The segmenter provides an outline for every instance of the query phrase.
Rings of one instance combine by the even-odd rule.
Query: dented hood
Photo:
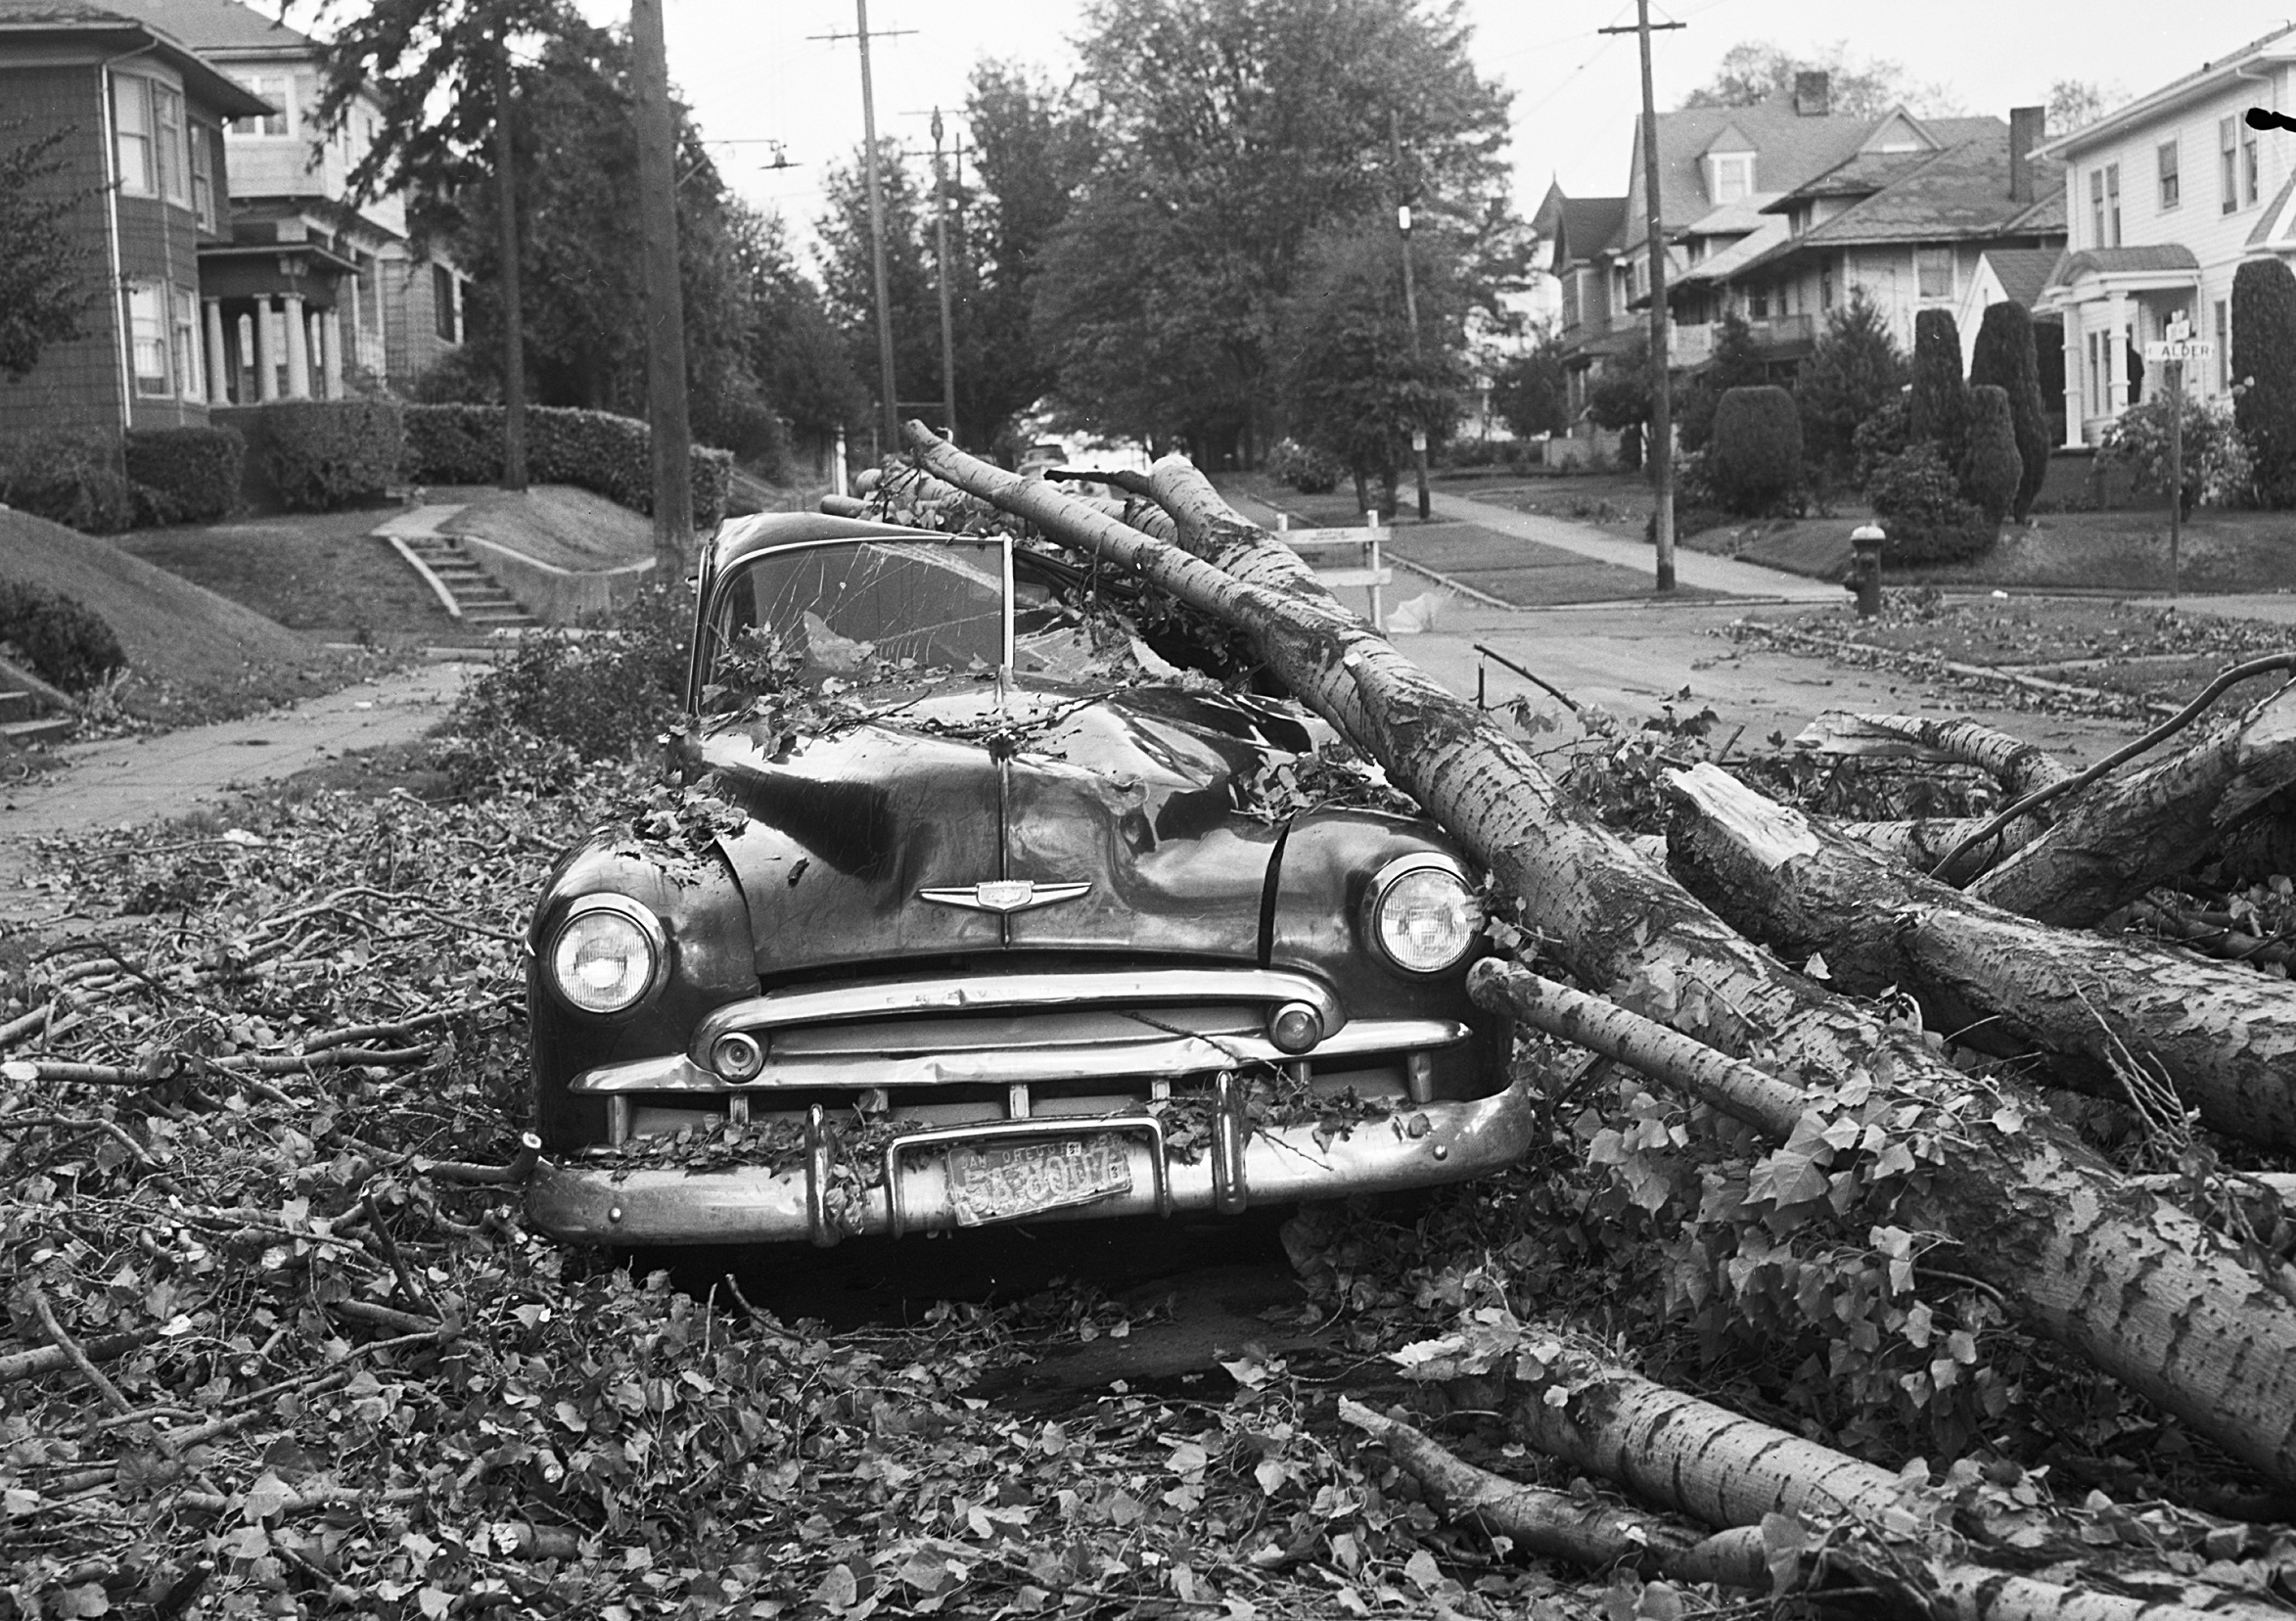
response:
[[[1238,810],[1252,778],[1269,760],[1310,750],[1318,736],[1293,708],[1163,684],[1099,691],[1027,678],[949,681],[826,736],[782,738],[760,723],[723,722],[697,741],[698,764],[716,774],[717,791],[748,813],[749,826],[721,842],[748,899],[760,977],[879,959],[1015,950],[1114,950],[1255,960],[1260,952],[1261,911],[1277,828]]]

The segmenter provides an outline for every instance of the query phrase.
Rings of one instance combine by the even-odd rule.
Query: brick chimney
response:
[[[2015,203],[2028,204],[2034,201],[2034,183],[2031,154],[2045,138],[2046,110],[2043,106],[2012,108],[2010,116],[2009,159],[2010,198]]]
[[[1830,84],[1828,71],[1823,70],[1800,70],[1795,73],[1794,94],[1794,110],[1799,116],[1826,116],[1830,111]]]

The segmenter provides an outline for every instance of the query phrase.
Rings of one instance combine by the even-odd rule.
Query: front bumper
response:
[[[1165,1157],[1153,1116],[1051,1117],[1035,1123],[1049,1135],[1115,1131],[1124,1137],[1131,1168],[1131,1189],[1081,1205],[1047,1211],[1033,1220],[1071,1220],[1242,1208],[1435,1185],[1487,1175],[1520,1158],[1532,1144],[1536,1106],[1525,1082],[1474,1101],[1411,1104],[1319,1143],[1313,1125],[1241,1131],[1227,1109],[1215,1118],[1215,1145],[1194,1163]],[[544,1165],[528,1185],[530,1224],[563,1240],[636,1246],[799,1241],[831,1244],[846,1236],[956,1226],[941,1144],[974,1134],[944,1129],[912,1148],[896,1143],[887,1158],[889,1184],[854,1190],[832,1211],[831,1147],[817,1118],[804,1168],[778,1172],[761,1167],[702,1171]]]

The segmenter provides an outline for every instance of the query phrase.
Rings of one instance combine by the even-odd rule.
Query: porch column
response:
[[[310,371],[303,297],[298,293],[291,292],[283,295],[287,369],[287,397],[295,399],[310,398]]]
[[[2065,387],[2063,399],[2065,447],[2080,448],[2085,443],[2083,428],[2089,380],[2087,375],[2086,348],[2082,311],[2084,305],[2067,304],[2063,311]]]
[[[204,300],[206,375],[207,402],[211,405],[228,404],[227,380],[227,361],[221,301],[218,298]]]
[[[280,398],[277,370],[278,359],[275,353],[272,327],[274,316],[272,300],[266,296],[255,300],[253,317],[257,399],[266,402]]]
[[[2105,403],[2108,414],[2117,418],[2128,406],[2129,385],[2127,348],[2130,339],[2131,307],[2125,295],[2113,294],[2106,301],[2106,328],[2103,338],[2103,376],[2107,385]]]
[[[331,400],[343,397],[342,338],[338,308],[330,307],[315,313],[314,332],[318,341],[323,395]]]

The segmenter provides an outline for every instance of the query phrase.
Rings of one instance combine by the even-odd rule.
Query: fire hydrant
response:
[[[1881,602],[1881,558],[1886,533],[1876,525],[1866,524],[1859,527],[1852,534],[1853,558],[1850,576],[1844,586],[1856,593],[1858,615],[1862,618],[1873,618],[1879,613]]]

